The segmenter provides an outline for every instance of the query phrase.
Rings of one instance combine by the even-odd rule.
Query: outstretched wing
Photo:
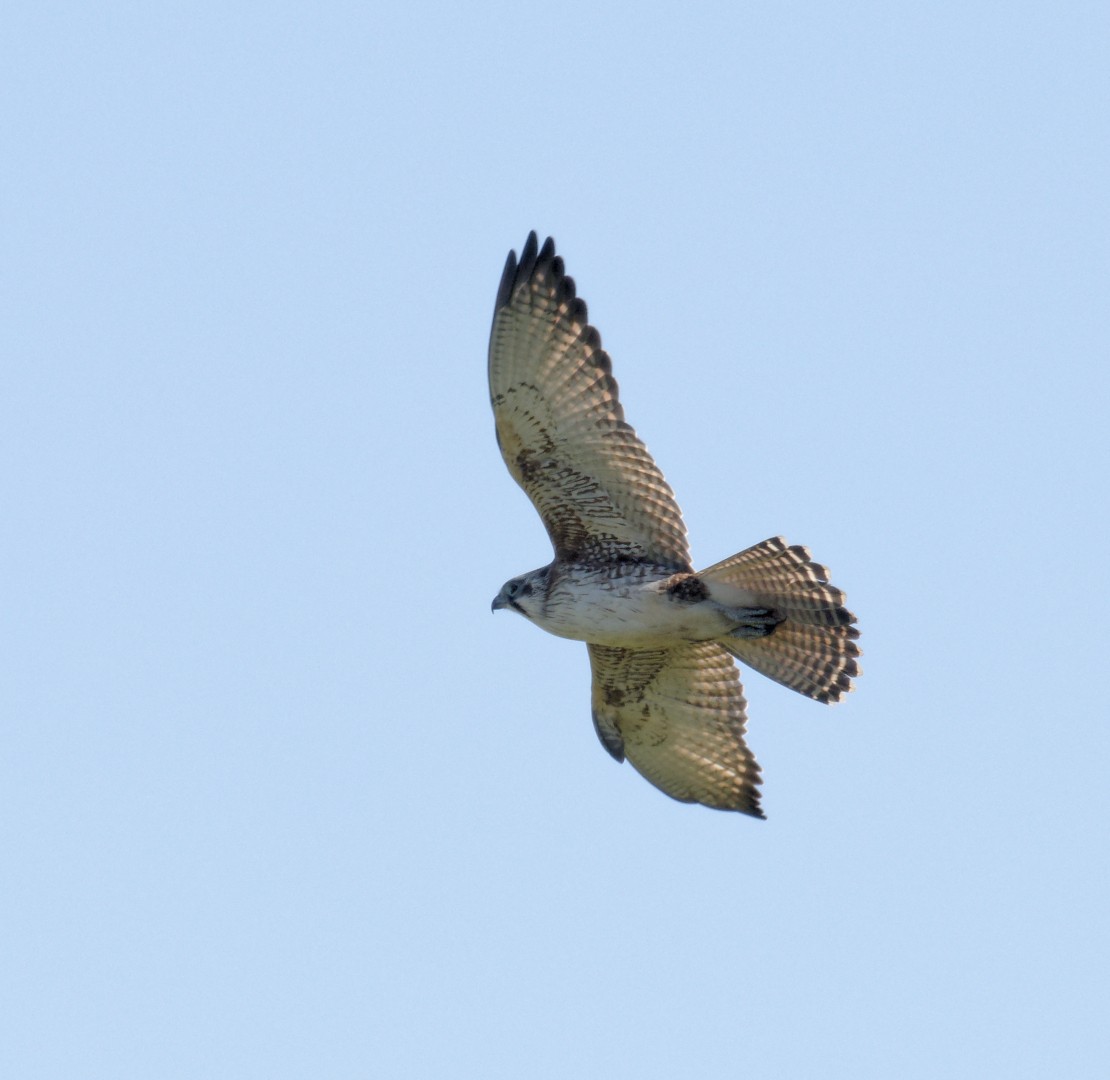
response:
[[[588,324],[586,303],[576,297],[573,279],[568,277],[549,237],[538,250],[535,232],[530,234],[518,261],[514,251],[508,257],[497,296],[489,349],[489,382],[499,445],[509,470],[538,510],[560,561],[607,562],[636,558],[683,570],[690,568],[685,528],[671,489],[633,428],[625,422],[610,364],[597,331]]]
[[[648,781],[677,800],[763,817],[759,802],[760,767],[744,741],[746,702],[735,665],[726,650],[712,641],[663,650],[632,650],[588,644],[593,674],[592,704],[595,726],[604,746],[618,761],[627,758]]]

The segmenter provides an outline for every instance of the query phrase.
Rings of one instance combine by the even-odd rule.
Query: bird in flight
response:
[[[745,742],[746,702],[734,659],[816,701],[836,702],[859,674],[856,617],[844,607],[844,594],[829,583],[827,569],[811,560],[809,551],[775,536],[697,573],[691,564],[684,523],[671,487],[623,414],[609,359],[550,237],[541,246],[532,231],[519,256],[510,250],[497,294],[489,347],[488,376],[498,444],[508,469],[539,512],[555,551],[551,564],[507,581],[492,603],[493,610],[510,608],[553,635],[586,642],[592,670],[592,716],[601,744],[619,762],[627,759],[648,781],[674,799],[760,817],[760,768]]]

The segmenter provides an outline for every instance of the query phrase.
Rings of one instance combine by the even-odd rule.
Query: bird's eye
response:
[[[507,589],[508,595],[511,598],[515,597],[518,593],[520,589],[519,583],[514,581],[509,584]]]

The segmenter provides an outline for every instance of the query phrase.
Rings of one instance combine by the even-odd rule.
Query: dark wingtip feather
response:
[[[767,820],[766,815],[761,806],[760,801],[760,796],[758,792],[753,792],[750,800],[746,801],[744,805],[736,807],[736,811],[750,817],[760,820]]]
[[[759,803],[759,797],[758,795],[746,806],[737,807],[741,814],[745,814],[750,818],[755,818],[760,821],[766,821],[767,817]]]
[[[513,287],[513,291],[532,277],[538,263],[548,255],[549,247],[553,250],[553,242],[549,237],[544,243],[542,250],[538,250],[538,238],[536,233],[533,229],[529,234],[523,248]]]
[[[761,820],[767,820],[761,805],[761,793],[756,789],[751,789],[738,794],[730,801],[715,804],[707,803],[698,803],[708,809],[720,812],[738,813]],[[676,801],[692,803],[698,802],[693,798],[682,798],[671,794]]]
[[[534,230],[529,233],[518,262],[515,250],[511,250],[507,258],[498,291],[495,307],[495,312],[510,303],[512,297],[518,286],[527,281],[533,276],[537,266],[549,262],[558,263],[561,275],[561,260],[554,255],[555,248],[553,238],[548,237],[540,249],[537,234]]]
[[[501,308],[507,306],[511,298],[515,282],[518,265],[515,250],[510,250],[507,257],[498,289],[495,305],[495,312]]]

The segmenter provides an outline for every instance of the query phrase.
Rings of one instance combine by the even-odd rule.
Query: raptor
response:
[[[673,493],[646,448],[624,417],[608,357],[550,237],[540,246],[533,231],[518,257],[510,251],[498,289],[490,338],[488,374],[498,444],[509,471],[539,512],[555,551],[552,563],[506,582],[493,602],[493,609],[511,609],[552,634],[587,643],[592,671],[592,716],[601,743],[618,762],[626,759],[653,785],[677,800],[763,817],[759,797],[760,769],[745,741],[746,703],[735,660],[820,703],[838,701],[859,674],[856,620],[824,567],[812,561],[808,550],[775,536],[698,572],[691,563],[684,523]]]

